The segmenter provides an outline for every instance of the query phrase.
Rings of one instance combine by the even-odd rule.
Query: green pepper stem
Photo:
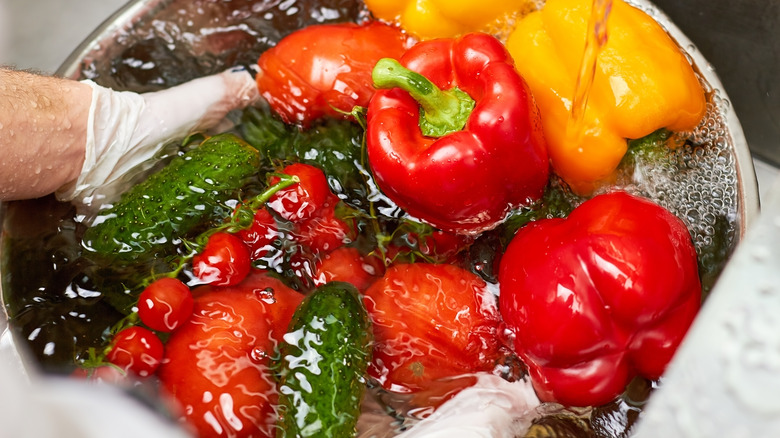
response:
[[[372,72],[372,77],[375,87],[381,89],[400,88],[409,93],[413,99],[418,102],[421,108],[420,117],[420,126],[424,135],[432,137],[440,137],[463,129],[475,105],[474,100],[466,93],[456,87],[448,90],[442,90],[423,75],[405,68],[396,60],[389,58],[383,58],[378,61]]]

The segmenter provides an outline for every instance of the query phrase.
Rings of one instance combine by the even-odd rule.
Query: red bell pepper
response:
[[[516,71],[512,59],[499,41],[488,34],[474,33],[459,38],[425,41],[414,46],[401,57],[399,63],[389,59],[380,60],[373,72],[374,85],[381,89],[375,93],[368,107],[366,136],[369,164],[380,189],[408,213],[441,229],[462,233],[476,233],[496,226],[511,209],[540,197],[548,180],[548,156],[535,103],[524,81]]]
[[[652,379],[660,377],[698,311],[701,295],[696,254],[688,230],[681,220],[665,209],[647,200],[620,191],[596,197],[582,204],[565,219],[544,219],[527,225],[515,235],[502,259],[499,273],[501,313],[508,327],[515,335],[515,350],[528,366],[534,386],[541,400],[553,401],[572,406],[600,405],[611,401],[621,393],[631,379],[637,375]]]

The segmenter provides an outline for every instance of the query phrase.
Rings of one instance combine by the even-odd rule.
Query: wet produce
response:
[[[673,131],[690,131],[700,123],[706,110],[705,96],[696,73],[685,55],[659,24],[644,13],[620,0],[612,1],[609,17],[600,33],[602,39],[594,42],[602,44],[586,108],[582,116],[580,133],[566,130],[584,51],[592,2],[588,0],[548,0],[544,8],[523,18],[508,38],[507,47],[515,60],[518,70],[528,83],[539,106],[553,170],[579,193],[590,194],[601,183],[610,183],[616,169],[627,149],[627,139],[639,139],[661,128],[667,128]]]
[[[546,145],[540,129],[540,121],[534,101],[524,81],[518,74],[508,53],[497,39],[487,34],[472,33],[457,39],[441,39],[419,43],[396,62],[387,59],[377,62],[372,78],[379,89],[368,106],[366,138],[369,163],[379,188],[406,212],[443,230],[464,233],[477,233],[494,227],[506,217],[510,210],[540,198],[549,177]]]
[[[481,419],[474,429],[498,428],[509,436],[628,436],[718,273],[735,242],[734,168],[720,133],[718,99],[697,77],[681,79],[664,67],[637,69],[633,45],[658,33],[616,37],[600,65],[615,74],[596,78],[584,120],[585,141],[579,147],[561,147],[567,123],[565,78],[580,46],[566,39],[564,54],[540,53],[534,45],[558,34],[540,16],[512,3],[512,16],[494,36],[488,23],[503,16],[507,4],[446,3],[471,19],[452,26],[427,15],[425,21],[381,14],[381,2],[230,2],[193,2],[207,19],[218,7],[232,10],[203,32],[174,12],[169,29],[156,20],[122,56],[154,59],[153,66],[134,77],[167,85],[173,71],[162,56],[178,25],[202,58],[189,59],[183,75],[219,62],[258,61],[257,84],[266,101],[231,118],[237,125],[226,132],[197,133],[164,161],[149,163],[146,181],[129,187],[119,201],[92,213],[46,198],[9,204],[4,220],[4,300],[11,327],[46,371],[79,376],[91,381],[117,381],[164,406],[162,412],[197,437],[391,436],[440,428],[424,418]],[[620,96],[636,106],[603,104],[611,97],[605,85],[636,76],[651,82]],[[114,62],[109,72],[93,71],[97,81],[129,77],[135,64]],[[650,18],[622,3],[615,3],[616,26],[629,17],[644,25]],[[580,3],[549,0],[547,13],[557,18],[567,10],[581,14]],[[507,400],[514,409],[475,407],[472,392],[485,404]],[[663,63],[690,65],[675,45]],[[424,38],[441,24],[455,33],[442,39]],[[579,29],[581,17],[552,27]],[[665,97],[684,106],[670,110]]]
[[[513,239],[502,259],[499,279],[501,290],[501,315],[515,335],[515,349],[528,365],[537,393],[542,400],[577,406],[606,404],[616,398],[637,374],[652,380],[660,377],[698,311],[701,298],[701,287],[697,269],[696,255],[688,230],[679,219],[651,202],[620,191],[594,197],[573,210],[567,218],[539,220],[521,229]]]
[[[102,217],[91,226],[84,237],[85,246],[101,256],[131,260],[160,249],[172,247],[174,239],[211,220],[217,220],[228,216],[229,212],[223,204],[256,173],[259,165],[259,152],[231,133],[210,138],[202,145],[181,157],[177,157],[166,168],[124,194],[121,200],[110,209],[101,212]]]
[[[372,337],[369,318],[353,285],[341,282],[329,282],[313,291],[298,308],[280,347],[278,362],[280,386],[279,411],[281,426],[277,436],[284,437],[312,436],[335,437],[354,436],[360,411],[360,403],[366,387],[364,378],[370,358],[370,347]]]

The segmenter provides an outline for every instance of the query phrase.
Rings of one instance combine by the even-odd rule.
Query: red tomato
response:
[[[237,234],[249,248],[251,260],[257,260],[266,256],[269,252],[273,250],[273,242],[279,237],[278,228],[275,220],[269,211],[265,208],[261,208],[255,213],[252,225],[248,229],[240,230]]]
[[[440,230],[434,230],[421,236],[415,232],[409,232],[394,238],[387,248],[385,256],[387,264],[414,262],[422,257],[426,261],[434,263],[444,263],[457,264],[458,257],[474,239],[470,236],[460,235]]]
[[[239,285],[227,287],[204,286],[194,290],[195,308],[192,318],[173,334],[166,345],[165,360],[158,373],[163,387],[177,402],[185,419],[201,437],[275,437],[275,407],[277,391],[269,364],[277,343],[286,332],[294,311],[304,296],[290,289],[280,281],[260,271],[254,271]]]
[[[338,248],[347,243],[351,242],[354,237],[352,227],[345,221],[337,217],[334,206],[330,206],[322,210],[319,215],[314,217],[309,220],[299,223],[293,239],[307,250],[306,251],[314,255],[321,254],[325,254]]]
[[[319,215],[307,221],[300,223],[294,237],[296,241],[306,248],[311,254],[325,254],[343,245],[351,242],[355,237],[355,230],[351,223],[341,219],[337,216],[335,206],[330,206],[320,211]]]
[[[164,352],[164,347],[160,339],[150,330],[137,326],[132,326],[121,331],[114,336],[107,358],[109,362],[119,367],[127,372],[131,372],[141,377],[148,377],[156,371],[162,360]]]
[[[323,171],[316,167],[300,163],[296,163],[283,168],[282,173],[298,177],[300,181],[296,184],[281,190],[271,197],[268,203],[269,208],[275,211],[283,218],[293,222],[298,222],[310,219],[329,202],[334,204],[338,200],[330,191],[326,177]],[[279,177],[272,177],[269,183],[274,184],[279,181]]]
[[[261,71],[257,76],[258,89],[274,111],[280,115],[285,122],[306,124],[324,115],[344,117],[339,111],[349,113],[356,106],[366,107],[375,90],[371,75],[374,66],[379,59],[386,57],[397,59],[405,52],[408,38],[399,29],[376,21],[362,25],[348,23],[315,25],[296,31],[284,38],[275,46],[262,54],[258,62]]]
[[[364,256],[355,248],[351,247],[341,247],[327,254],[317,263],[318,267],[314,276],[314,283],[318,286],[333,281],[343,281],[353,284],[358,290],[363,291],[379,277],[384,274],[384,266],[378,257]]]
[[[471,372],[492,370],[499,356],[498,327],[500,321],[495,296],[488,291],[486,283],[473,273],[452,265],[415,263],[396,265],[388,269],[384,276],[369,287],[364,296],[364,302],[372,320],[375,340],[372,363],[369,368],[369,374],[376,378],[386,389],[401,392],[413,392],[428,388],[432,381]]]
[[[243,241],[236,235],[224,232],[218,232],[210,236],[202,252],[193,257],[193,272],[196,277],[205,283],[220,286],[226,286],[238,284],[246,277],[251,268],[251,262],[249,249]]]
[[[189,287],[179,280],[174,278],[162,278],[155,281],[145,288],[139,296],[138,305],[138,316],[145,325],[155,330],[163,332],[172,332],[191,316],[193,307],[193,299]]]

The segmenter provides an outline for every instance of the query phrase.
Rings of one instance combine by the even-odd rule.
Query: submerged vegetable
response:
[[[199,437],[273,437],[276,420],[275,406],[277,398],[277,391],[270,365],[276,346],[286,331],[295,309],[303,299],[302,295],[290,289],[279,280],[255,270],[239,285],[228,287],[205,286],[194,290],[194,311],[191,319],[176,330],[165,345],[165,356],[158,373],[164,392],[173,397],[180,407],[183,418]]]
[[[540,198],[548,179],[547,152],[535,103],[525,83],[515,69],[510,56],[498,40],[487,34],[473,33],[457,39],[440,39],[419,43],[407,52],[398,63],[391,60],[380,61],[374,71],[374,81],[381,89],[373,96],[368,110],[366,140],[370,167],[380,189],[408,213],[446,231],[477,233],[496,226],[512,208]]]
[[[364,302],[372,321],[375,340],[373,358],[368,372],[386,389],[398,392],[415,392],[431,387],[434,381],[479,371],[491,371],[499,358],[498,327],[500,319],[495,298],[481,278],[467,270],[448,264],[413,263],[396,265],[389,268],[383,277],[370,286],[364,295]]]
[[[223,203],[236,193],[259,168],[260,158],[258,151],[233,134],[221,134],[208,139],[196,148],[174,159],[165,167],[125,193],[120,200],[109,209],[101,211],[93,226],[86,230],[83,241],[88,250],[105,257],[130,260],[172,247],[175,240],[182,237],[195,228],[209,222],[227,217],[231,211]]]
[[[145,257],[106,274],[103,265],[79,258],[80,248],[60,247],[57,241],[78,240],[84,228],[66,221],[41,248],[36,216],[34,236],[8,258],[16,264],[43,265],[43,269],[20,269],[4,280],[16,288],[21,279],[27,296],[9,301],[20,333],[37,351],[43,363],[69,362],[69,345],[105,347],[109,340],[100,337],[113,322],[102,305],[89,308],[84,303],[107,303],[116,295],[106,285],[122,288],[132,305],[116,307],[131,312],[137,303],[139,320],[151,329],[172,332],[159,335],[167,342],[160,378],[163,393],[173,391],[187,421],[202,436],[292,435],[311,431],[319,426],[335,423],[338,436],[352,435],[359,390],[368,390],[368,403],[376,401],[393,414],[377,427],[369,404],[364,425],[375,430],[396,419],[404,424],[418,413],[426,414],[474,379],[474,371],[489,371],[511,379],[522,377],[526,366],[507,350],[495,292],[503,249],[520,227],[543,227],[544,218],[566,216],[580,201],[555,177],[545,197],[511,211],[498,229],[478,236],[450,233],[409,220],[377,191],[361,151],[361,127],[328,114],[321,120],[286,125],[268,108],[246,110],[242,134],[260,151],[262,172],[296,174],[298,183],[281,191],[268,202],[241,198],[230,221],[206,219],[195,228],[212,238],[217,230],[233,233],[248,246],[253,266],[270,270],[270,276],[253,269],[239,286],[196,288],[194,310],[187,296],[168,289],[160,299],[136,301],[133,287],[145,284],[138,279],[154,278],[174,267],[179,278],[194,282],[203,269],[199,262],[211,252],[189,239],[177,248],[182,258]],[[282,339],[294,308],[303,297],[289,287],[311,294],[317,284],[346,280],[365,293],[365,306],[370,308],[377,337],[367,385],[342,390],[342,380],[330,380],[310,366],[298,373],[286,371],[283,382],[285,418],[278,419],[276,371],[269,358],[280,359],[276,347],[296,350]],[[661,360],[646,349],[607,350],[635,334],[608,328],[622,326],[621,312],[591,312],[616,319],[589,319],[604,337],[589,347],[578,348],[588,332],[573,329],[556,338],[544,338],[581,321],[558,309],[552,299],[528,306],[542,323],[521,331],[540,340],[537,345],[516,347],[566,353],[548,361],[524,355],[535,376],[550,387],[536,386],[545,397],[594,396],[588,401],[577,398],[575,405],[611,398],[627,374],[638,373],[633,364],[624,368],[610,363],[611,358],[638,357]],[[487,160],[463,172],[431,165],[426,175],[432,183],[401,191],[466,207],[474,203],[492,203],[507,175],[524,173],[506,150],[495,160]],[[634,420],[644,399],[629,395],[588,410],[573,410],[580,425],[600,420],[604,436],[623,436],[614,423]],[[449,82],[472,82],[499,77],[479,60],[460,54],[453,59],[461,74]],[[544,263],[573,243],[566,241],[551,249],[529,245],[523,258],[531,270]],[[665,330],[676,311],[658,313],[659,328],[649,323],[640,326],[638,338],[651,331],[675,342],[680,331]],[[365,317],[349,318],[349,307],[310,305],[305,314],[345,314],[333,320],[347,324],[364,323]],[[609,265],[600,258],[595,264],[560,258],[554,272],[585,268],[589,275]],[[601,388],[580,380],[584,364],[612,378]],[[326,357],[336,335],[335,323],[322,332],[325,343],[308,350]],[[519,133],[507,125],[499,133],[485,136],[490,147]],[[523,105],[509,104],[508,108],[529,108],[530,127],[540,124],[527,94]],[[492,44],[473,44],[468,55],[480,57]],[[473,198],[451,190],[454,184],[481,192]],[[598,292],[586,296],[601,299],[608,274],[601,272]],[[475,89],[492,92],[505,84],[497,79]],[[644,264],[625,275],[632,281],[643,275]],[[503,122],[502,116],[487,112],[480,121]],[[314,6],[305,13],[330,15],[333,11]],[[677,160],[662,143],[658,143],[664,159]],[[565,424],[550,415],[536,424]],[[468,96],[476,101],[476,114],[484,97],[478,93]],[[505,263],[519,258],[515,244]],[[666,288],[656,296],[662,302],[672,291]],[[521,435],[515,424],[501,432]],[[505,5],[470,4],[479,10]],[[434,179],[451,170],[451,181]],[[257,189],[255,177],[243,195]],[[415,177],[414,173],[397,172],[400,179]],[[358,380],[358,373],[347,373],[351,384]],[[552,275],[547,270],[536,276],[540,281]],[[599,306],[583,300],[583,307],[592,310]],[[406,129],[399,123],[389,137]],[[306,390],[312,382],[324,392]],[[584,228],[579,236],[590,235],[593,228]],[[245,266],[234,279],[242,278],[249,266]],[[433,73],[436,84],[444,69]],[[316,406],[316,413],[297,408]],[[53,270],[55,285],[46,282]],[[410,129],[419,119],[408,117]],[[467,128],[453,136],[474,133]],[[660,245],[669,237],[656,235]],[[539,138],[539,128],[527,135]],[[90,331],[70,329],[90,325]],[[56,344],[55,357],[47,346]],[[421,47],[436,48],[442,41]],[[633,254],[627,246],[619,252]]]
[[[371,354],[371,332],[368,317],[355,287],[347,283],[331,282],[319,287],[307,297],[295,312],[288,331],[280,345],[279,361],[280,365],[279,402],[280,427],[276,437],[324,437],[343,438],[355,436],[361,401],[365,388],[364,376]]]
[[[469,32],[484,30],[493,21],[505,15],[517,11],[528,4],[529,0],[491,0],[479,2],[472,0],[365,0],[365,4],[375,17],[389,21],[397,21],[404,30],[420,38],[425,39],[448,37],[456,37]]]
[[[616,398],[634,376],[659,379],[699,309],[701,291],[695,251],[688,230],[681,220],[656,204],[623,192],[614,192],[596,197],[579,206],[567,218],[544,219],[534,222],[519,230],[502,258],[499,277],[501,292],[500,309],[505,322],[515,335],[515,349],[528,366],[536,390],[541,400],[576,406],[602,405]]]
[[[276,46],[261,54],[258,63],[261,71],[257,77],[257,83],[260,91],[271,107],[286,122],[307,125],[312,121],[323,116],[344,117],[344,113],[350,113],[355,106],[366,106],[374,91],[371,81],[371,71],[376,61],[383,57],[400,57],[406,47],[406,37],[399,29],[379,22],[370,22],[363,25],[352,23],[329,24],[310,26],[294,32],[283,39]]]
[[[663,127],[676,132],[692,130],[701,120],[706,110],[705,96],[696,74],[686,56],[659,24],[643,12],[619,0],[614,0],[607,26],[608,39],[597,59],[595,76],[584,115],[582,138],[578,141],[567,138],[567,125],[584,48],[592,1],[588,0],[548,0],[542,10],[530,14],[521,20],[507,41],[507,47],[514,58],[518,69],[528,83],[539,106],[553,170],[579,193],[588,194],[597,184],[610,178],[626,152],[628,139],[639,139]]]
[[[245,110],[242,128],[243,135],[249,143],[260,150],[262,155],[269,160],[279,160],[304,163],[316,166],[326,174],[331,189],[343,197],[353,205],[367,206],[368,191],[360,166],[362,162],[361,144],[363,131],[359,125],[345,120],[327,118],[302,130],[295,126],[287,125],[273,116],[270,112],[255,108]]]

